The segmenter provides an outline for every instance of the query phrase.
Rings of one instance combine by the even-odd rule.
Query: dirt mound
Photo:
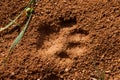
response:
[[[10,56],[4,66],[0,66],[0,79],[7,80],[16,80],[20,79],[29,80],[27,79],[34,80],[120,80],[120,1],[114,0],[38,0],[34,14],[25,35],[14,51]],[[25,7],[28,2],[27,0],[13,0],[9,1],[5,0],[1,0],[0,3],[0,17],[0,27],[4,27],[9,21],[9,18],[12,19]],[[4,31],[0,33],[0,63],[8,53],[9,48],[11,44],[14,39],[19,33],[21,29],[20,27],[14,27],[14,25],[11,29]]]

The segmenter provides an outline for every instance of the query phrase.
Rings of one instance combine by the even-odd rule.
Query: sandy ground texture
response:
[[[0,67],[0,80],[120,80],[120,0],[37,0],[36,7],[28,28],[24,36],[13,52],[9,57],[4,66],[2,64]],[[14,19],[24,8],[27,4],[29,0],[0,0],[0,27],[4,27],[9,21],[9,19]],[[0,33],[0,63],[8,53],[10,46],[15,38],[21,31],[22,27],[18,27],[13,25],[8,29]],[[24,23],[24,16],[17,22]]]

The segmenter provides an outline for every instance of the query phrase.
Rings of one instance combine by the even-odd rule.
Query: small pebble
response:
[[[66,3],[66,0],[63,0],[64,3]]]
[[[29,71],[25,70],[25,74],[26,73]]]
[[[14,73],[13,71],[11,74],[12,76],[16,74]]]
[[[92,78],[91,80],[98,80],[96,78]]]
[[[65,72],[68,72],[70,70],[67,68],[66,67]]]
[[[105,73],[108,73],[106,74],[111,73],[110,69],[109,71],[105,71]]]

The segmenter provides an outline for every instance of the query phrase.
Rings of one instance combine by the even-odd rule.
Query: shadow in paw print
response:
[[[57,57],[64,58],[69,58],[69,54],[68,56],[67,52],[63,51],[62,52],[56,53]]]
[[[50,75],[46,78],[43,79],[45,80],[65,80],[59,77],[54,74],[52,74]]]
[[[70,17],[66,19],[65,17],[61,17],[59,18],[60,22],[59,24],[63,27],[71,27],[77,23],[76,18],[77,17]]]
[[[37,45],[37,49],[41,48],[43,44],[43,43],[47,38],[49,35],[55,33],[59,31],[56,29],[55,30],[55,26],[53,29],[52,25],[51,27],[49,23],[47,24],[43,23],[38,29],[37,32],[38,30],[39,36],[38,34]]]
[[[71,48],[76,47],[81,45],[81,43],[79,42],[68,42],[70,43],[66,46],[71,49]]]
[[[78,33],[81,34],[88,35],[89,33],[89,31],[79,28],[80,29],[75,29],[70,33],[73,35]]]

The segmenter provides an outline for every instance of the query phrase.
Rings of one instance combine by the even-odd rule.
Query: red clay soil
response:
[[[38,0],[32,19],[26,32],[24,36],[20,42],[16,47],[12,54],[10,54],[9,59],[4,63],[6,64],[0,66],[0,80],[120,80],[120,0]],[[28,0],[0,0],[0,27],[4,27],[9,21],[9,19],[13,19],[24,9],[28,2]],[[7,56],[10,46],[15,38],[21,31],[22,27],[11,26],[11,28],[0,33],[0,62]],[[21,18],[18,22],[24,22]]]

